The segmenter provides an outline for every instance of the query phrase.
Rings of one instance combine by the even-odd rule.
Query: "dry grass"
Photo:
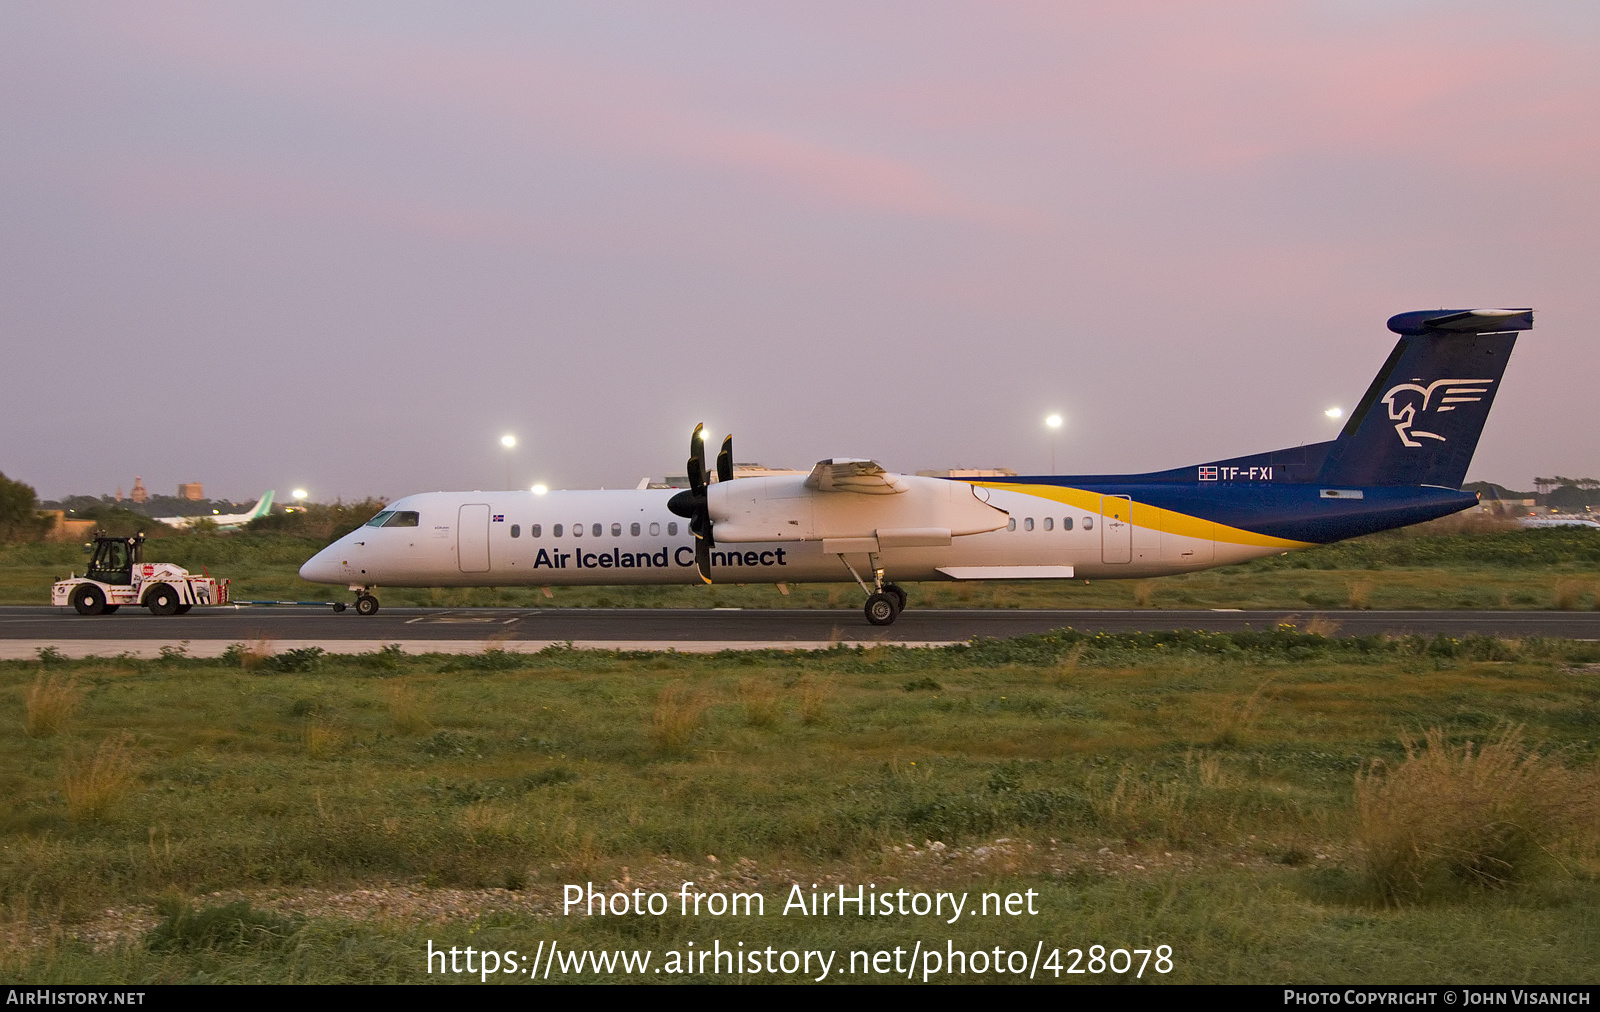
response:
[[[1141,607],[1150,607],[1157,587],[1156,582],[1151,580],[1144,580],[1135,584],[1133,590],[1133,599],[1136,606]]]
[[[25,710],[24,729],[29,738],[51,737],[64,731],[83,696],[74,677],[41,672],[24,697]]]
[[[323,759],[334,755],[343,743],[343,736],[340,731],[314,716],[310,716],[305,720],[302,730],[302,740],[308,757],[315,759]]]
[[[1589,588],[1585,582],[1576,580],[1561,580],[1556,583],[1554,593],[1554,601],[1556,609],[1565,610],[1574,610],[1580,608],[1581,598]]]
[[[239,662],[241,667],[246,670],[255,670],[275,655],[276,651],[272,640],[264,635],[258,635],[249,642],[243,645],[243,649],[239,654]]]
[[[1058,686],[1066,686],[1072,682],[1082,659],[1087,650],[1087,644],[1079,643],[1074,646],[1064,655],[1059,658],[1053,672],[1052,680]]]
[[[1331,619],[1324,616],[1316,615],[1304,625],[1302,631],[1308,634],[1329,637],[1335,636],[1343,624],[1337,620]]]
[[[404,735],[424,735],[433,727],[429,717],[431,699],[420,694],[411,686],[403,683],[394,683],[385,688],[390,716],[396,730]]]
[[[827,704],[832,693],[832,687],[830,682],[807,679],[800,684],[799,712],[802,723],[809,726],[820,724],[826,717]]]
[[[781,716],[781,709],[779,695],[775,686],[768,680],[753,678],[741,680],[738,690],[738,694],[743,707],[745,719],[748,724],[755,727],[770,727],[777,724]]]
[[[1368,580],[1355,580],[1348,585],[1347,607],[1351,609],[1362,610],[1370,609],[1373,586],[1372,582]]]
[[[690,742],[703,725],[708,705],[703,696],[680,682],[675,682],[666,686],[659,695],[653,712],[650,736],[658,752],[667,755],[679,755],[687,752]]]
[[[1112,783],[1098,776],[1091,776],[1086,783],[1088,801],[1098,824],[1109,831],[1130,838],[1158,836],[1172,842],[1181,842],[1189,831],[1190,791],[1186,785],[1176,780],[1151,780],[1140,776],[1129,767],[1124,767]]]
[[[1356,798],[1359,840],[1365,853],[1369,882],[1386,901],[1421,898],[1453,885],[1497,887],[1523,881],[1561,863],[1560,854],[1593,846],[1600,831],[1600,778],[1594,769],[1572,770],[1559,754],[1544,754],[1525,743],[1522,728],[1508,728],[1483,745],[1448,746],[1440,729],[1428,730],[1421,743],[1405,738],[1405,760],[1392,768],[1376,761],[1357,775]]]
[[[1220,747],[1236,747],[1242,742],[1243,738],[1259,715],[1259,708],[1268,688],[1276,678],[1275,674],[1263,680],[1230,717],[1214,739],[1213,744]]]
[[[123,734],[103,741],[91,756],[81,756],[71,749],[64,758],[61,771],[62,785],[69,813],[74,819],[93,820],[103,818],[134,783],[136,772],[131,735]]]

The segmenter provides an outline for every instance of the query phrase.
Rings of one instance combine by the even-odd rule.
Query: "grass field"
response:
[[[551,651],[536,655],[330,657],[251,644],[221,662],[166,659],[0,662],[0,978],[29,981],[478,981],[480,976],[428,974],[427,945],[533,954],[552,939],[564,950],[651,951],[657,968],[692,948],[838,951],[830,981],[881,978],[840,972],[853,953],[957,949],[1070,955],[1070,949],[1172,947],[1170,973],[1146,968],[1143,981],[1591,982],[1600,976],[1600,644],[1555,641],[1339,639],[1285,630],[1252,634],[1051,635],[946,649],[692,655]],[[1017,897],[1015,915],[814,917],[780,913],[795,884],[805,893],[859,883],[877,890]],[[607,892],[659,891],[673,903],[667,916],[562,916],[563,885],[590,883]],[[691,879],[699,891],[761,893],[765,916],[678,915],[679,890]],[[801,975],[667,973],[639,980],[801,980]],[[990,971],[930,979],[1009,982],[1027,977]],[[550,980],[631,979],[558,970]],[[1108,971],[1059,980],[1125,979]]]
[[[1600,607],[1600,533],[1585,529],[1462,531],[1462,522],[1449,520],[1215,570],[1144,581],[1043,581],[908,584],[912,608],[1162,608],[1589,609]],[[379,595],[386,605],[586,607],[718,607],[816,608],[859,605],[862,592],[852,583],[789,586],[787,596],[770,584],[663,587],[555,587],[549,599],[537,588],[418,589],[380,588]],[[321,547],[319,541],[272,534],[165,536],[147,545],[147,556],[231,579],[235,599],[346,600],[348,590],[300,581],[297,567]],[[47,604],[51,582],[85,566],[85,555],[74,545],[0,546],[0,604]]]

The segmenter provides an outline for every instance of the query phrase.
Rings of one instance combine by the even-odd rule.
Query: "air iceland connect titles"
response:
[[[696,566],[693,546],[680,546],[674,549],[663,548],[655,552],[625,552],[619,548],[598,552],[537,550],[532,569],[607,569],[668,568],[670,558],[673,565],[688,568]],[[786,566],[789,549],[777,548],[763,551],[712,551],[712,565],[725,567]]]

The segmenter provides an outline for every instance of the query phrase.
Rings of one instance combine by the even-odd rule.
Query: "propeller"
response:
[[[699,423],[691,434],[690,453],[686,468],[691,488],[679,492],[670,498],[667,505],[671,512],[689,520],[689,527],[696,539],[695,556],[698,573],[704,582],[711,583],[711,549],[715,545],[708,503],[708,487],[710,476],[706,466],[704,424]],[[728,435],[717,457],[717,481],[729,481],[733,479],[732,436]]]

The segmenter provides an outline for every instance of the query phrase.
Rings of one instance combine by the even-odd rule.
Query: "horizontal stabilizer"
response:
[[[1533,325],[1532,308],[1517,309],[1489,309],[1418,311],[1399,314],[1389,319],[1388,328],[1395,333],[1408,336],[1417,336],[1430,333],[1498,333],[1531,329]]]

